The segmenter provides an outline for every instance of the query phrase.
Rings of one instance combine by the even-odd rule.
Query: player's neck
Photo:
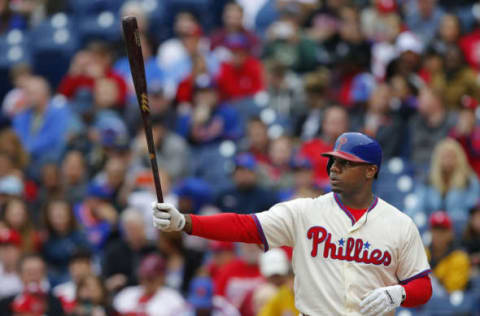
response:
[[[353,209],[365,209],[370,207],[373,202],[374,198],[373,194],[371,190],[366,190],[363,192],[359,192],[355,194],[351,194],[339,193],[339,195],[343,204]]]

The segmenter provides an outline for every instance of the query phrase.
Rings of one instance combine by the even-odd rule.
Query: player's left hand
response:
[[[393,310],[401,305],[404,292],[404,288],[400,285],[396,285],[394,286],[384,287],[376,289],[368,293],[366,297],[361,301],[360,306],[362,315],[371,316],[377,315],[381,315],[385,313]]]

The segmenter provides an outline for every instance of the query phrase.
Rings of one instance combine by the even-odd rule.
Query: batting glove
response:
[[[169,232],[176,231],[180,231],[184,228],[186,220],[184,215],[179,212],[174,206],[168,203],[158,203],[154,202],[152,205],[153,211],[153,223],[154,227],[162,231]]]
[[[379,315],[389,312],[400,306],[402,302],[405,295],[405,291],[402,285],[398,285],[392,286],[379,288],[369,292],[365,298],[361,301],[360,306],[362,315],[370,316]]]

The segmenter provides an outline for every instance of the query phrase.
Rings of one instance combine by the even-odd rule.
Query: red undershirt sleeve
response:
[[[415,279],[405,284],[402,284],[405,290],[406,298],[402,305],[402,306],[407,307],[414,307],[425,304],[430,298],[432,294],[432,290],[431,281],[428,275]]]
[[[263,243],[253,216],[255,215],[244,215],[232,213],[223,213],[214,215],[202,216],[190,215],[192,222],[192,230],[191,234],[197,236],[209,239],[222,241],[239,242],[261,244]]]

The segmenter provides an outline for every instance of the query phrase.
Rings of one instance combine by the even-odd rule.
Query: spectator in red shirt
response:
[[[263,67],[260,61],[249,53],[249,42],[245,35],[241,34],[232,34],[227,37],[224,44],[231,50],[232,54],[231,60],[222,64],[220,70],[218,81],[222,97],[227,100],[244,98],[251,96],[264,89]]]
[[[74,99],[81,90],[86,90],[92,93],[98,79],[109,79],[115,83],[116,87],[116,96],[115,98],[117,106],[123,106],[125,102],[127,93],[127,86],[123,78],[112,69],[112,52],[110,48],[106,43],[100,42],[93,42],[88,45],[86,49],[78,52],[74,57],[68,73],[62,80],[57,91],[70,99]]]
[[[254,56],[259,56],[260,52],[260,44],[259,40],[255,34],[249,31],[243,26],[244,10],[238,3],[232,1],[225,5],[222,18],[223,22],[223,27],[215,31],[210,38],[211,49],[217,54],[220,59],[226,58],[229,54],[225,44],[229,35],[238,33],[244,35],[249,43],[250,51]]]
[[[337,106],[332,106],[325,111],[324,120],[322,124],[322,131],[321,136],[303,144],[300,149],[300,153],[311,161],[313,165],[316,183],[323,188],[327,186],[329,182],[327,171],[327,162],[329,161],[320,155],[322,153],[333,149],[334,144],[337,137],[348,130],[349,123],[347,111],[343,107]]]

